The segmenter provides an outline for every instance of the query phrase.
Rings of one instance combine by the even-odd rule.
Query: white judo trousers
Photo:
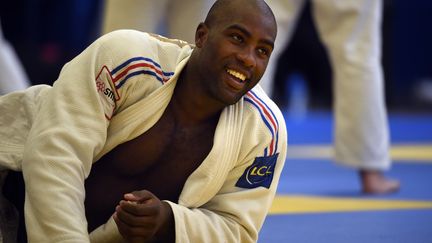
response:
[[[215,0],[156,0],[105,0],[105,5],[103,23],[103,33],[107,33],[119,29],[132,29],[159,34],[172,38],[184,40],[190,43],[194,43],[194,39],[196,28],[200,22],[203,22],[206,15],[211,6]],[[165,28],[166,33],[160,33],[159,30]]]
[[[334,112],[335,116],[334,155],[337,162],[354,168],[374,170],[387,170],[391,164],[389,153],[389,137],[387,115],[384,96],[383,72],[381,65],[381,42],[382,0],[312,0],[312,14],[320,38],[327,50],[333,70]],[[307,1],[304,0],[267,0],[276,17],[278,25],[278,35],[271,63],[259,85],[271,96],[273,88],[273,79],[277,60],[286,44],[291,38],[302,9]]]

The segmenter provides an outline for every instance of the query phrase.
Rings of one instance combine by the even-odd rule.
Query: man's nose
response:
[[[241,61],[244,66],[249,68],[257,66],[256,65],[256,57],[254,52],[254,48],[249,47],[245,47],[237,54],[237,58]]]

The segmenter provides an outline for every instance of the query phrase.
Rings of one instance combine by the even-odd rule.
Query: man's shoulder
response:
[[[100,37],[100,38],[95,42],[103,46],[107,46],[110,48],[116,48],[116,46],[120,47],[124,50],[134,49],[138,48],[142,48],[148,46],[153,40],[148,33],[140,31],[129,29],[119,29],[121,30],[116,30],[108,33]]]
[[[265,156],[277,154],[281,148],[285,147],[287,139],[286,127],[284,117],[280,109],[267,95],[260,86],[257,86],[244,95],[242,104],[243,108],[243,119],[244,136],[242,136],[244,147],[263,149],[261,150]]]
[[[185,41],[178,39],[168,38],[164,36],[156,34],[150,33],[149,34],[150,36],[155,39],[163,43],[166,43],[174,45],[180,48],[182,48],[186,46],[192,48],[195,46]]]
[[[113,31],[102,36],[99,41],[103,43],[111,44],[114,43],[119,43],[123,46],[127,46],[129,48],[144,47],[148,48],[150,44],[151,45],[163,48],[166,47],[172,49],[176,49],[180,50],[186,48],[193,49],[194,45],[190,44],[185,41],[177,39],[168,38],[157,34],[151,33],[130,29],[121,29]]]
[[[122,61],[135,58],[143,58],[150,59],[156,62],[161,66],[165,68],[172,69],[177,65],[178,61],[183,59],[191,53],[193,46],[183,41],[170,39],[157,35],[135,30],[123,29],[111,32],[103,36],[96,42],[102,49],[114,62],[118,60],[122,62]]]
[[[272,121],[277,122],[284,119],[283,115],[281,111],[278,106],[274,103],[262,89],[261,87],[257,86],[252,89],[244,95],[243,99],[244,101],[244,105],[248,107],[249,112],[263,119]]]

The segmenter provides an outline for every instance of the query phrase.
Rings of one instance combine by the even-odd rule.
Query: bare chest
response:
[[[123,194],[137,190],[145,189],[150,191],[162,200],[165,199],[173,201],[177,201],[185,182],[192,172],[196,170],[206,157],[212,148],[215,125],[205,125],[198,127],[180,127],[175,120],[170,112],[166,112],[152,128],[136,138],[118,146],[108,153],[95,163],[90,174],[85,183],[86,193],[86,213],[89,223],[89,227],[95,227],[106,221],[113,212],[116,205],[123,198]]]

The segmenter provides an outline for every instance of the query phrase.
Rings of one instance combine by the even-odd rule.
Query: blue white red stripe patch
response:
[[[143,57],[135,57],[126,61],[115,68],[111,72],[114,84],[117,89],[121,88],[126,82],[130,78],[137,75],[144,74],[153,76],[163,84],[169,80],[174,73],[172,72],[167,72],[163,71],[160,65],[156,62],[149,58]]]
[[[275,115],[273,112],[266,103],[251,90],[245,96],[244,100],[250,103],[255,107],[257,108],[265,124],[270,131],[272,135],[272,139],[270,145],[266,148],[264,152],[264,156],[271,156],[275,154],[277,150],[279,125]]]

